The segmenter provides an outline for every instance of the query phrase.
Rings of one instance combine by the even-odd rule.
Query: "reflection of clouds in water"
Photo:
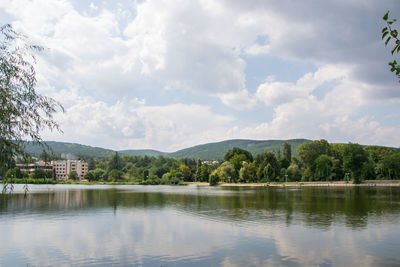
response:
[[[284,227],[278,225],[254,224],[250,227],[236,224],[202,219],[192,215],[168,209],[148,211],[137,209],[119,209],[114,217],[112,211],[79,216],[79,220],[39,221],[32,220],[12,221],[2,226],[1,235],[9,243],[1,245],[3,252],[10,244],[23,250],[28,263],[36,265],[50,265],[67,263],[84,264],[91,260],[119,264],[142,264],[151,261],[184,263],[194,261],[200,261],[215,258],[222,266],[278,266],[283,265],[304,266],[329,264],[341,266],[354,262],[364,266],[372,266],[376,264],[374,257],[366,254],[361,245],[364,242],[371,242],[377,234],[384,237],[390,235],[396,230],[396,226],[380,229],[376,227],[347,234],[350,229],[343,227],[332,227],[327,231],[313,230],[300,225]]]
[[[164,257],[165,261],[197,259],[211,255],[214,249],[227,248],[235,243],[235,227],[216,222],[206,221],[200,224],[198,219],[191,216],[178,215],[171,210],[147,211],[134,209],[118,211],[115,217],[112,213],[106,214],[79,217],[79,225],[73,220],[60,220],[56,222],[36,221],[30,222],[26,221],[16,222],[5,227],[1,234],[13,246],[24,250],[29,263],[36,265],[48,265],[55,260],[48,251],[57,251],[58,255],[65,255],[64,259],[73,262],[80,262],[85,259],[96,259],[109,258],[116,262],[124,261],[128,262],[142,263],[145,257]]]
[[[392,214],[388,212],[385,220],[375,214],[367,219],[366,227],[359,228],[349,227],[346,223],[346,218],[341,209],[339,214],[327,214],[324,210],[319,214],[303,210],[285,211],[285,204],[275,208],[269,205],[259,207],[251,203],[259,199],[240,199],[240,206],[231,206],[226,203],[239,200],[231,197],[219,198],[212,197],[197,199],[192,190],[200,190],[195,187],[161,187],[156,191],[157,187],[131,187],[101,194],[97,191],[93,193],[57,191],[56,195],[41,195],[42,199],[35,199],[35,194],[31,195],[25,206],[10,204],[9,211],[16,207],[22,210],[33,209],[33,212],[20,212],[12,216],[0,215],[0,235],[5,242],[0,242],[0,262],[16,263],[5,256],[13,248],[25,258],[27,263],[38,265],[58,265],[70,263],[74,265],[103,264],[127,265],[132,263],[154,266],[168,263],[182,266],[196,264],[200,266],[216,265],[231,266],[293,266],[332,265],[345,266],[355,262],[366,267],[379,265],[390,257],[400,260],[396,251],[381,252],[390,239],[394,248],[399,248],[399,230],[396,221],[392,218],[398,218],[397,213]],[[133,190],[148,191],[145,198],[142,193],[127,195]],[[326,219],[330,222],[320,225],[316,221]],[[96,198],[103,199],[102,203],[92,204]],[[292,222],[287,224],[286,214],[290,214]],[[179,197],[172,196],[172,191],[177,189]],[[211,196],[207,191],[215,189],[205,188],[205,196]],[[188,189],[189,198],[181,196]],[[231,194],[239,191],[226,190]],[[156,195],[160,191],[168,193]],[[60,203],[70,203],[63,207]],[[13,199],[20,202],[22,198]],[[57,210],[63,208],[67,211]]]
[[[147,193],[157,193],[178,195],[182,194],[189,195],[196,195],[200,194],[204,196],[215,196],[222,195],[226,196],[228,195],[232,196],[242,194],[253,194],[256,190],[261,188],[255,187],[222,187],[200,186],[195,185],[177,186],[172,186],[164,185],[160,186],[142,185],[81,185],[77,184],[71,185],[60,184],[52,185],[34,185],[30,184],[28,187],[30,193],[35,193],[68,192],[84,190],[104,190],[117,189],[121,193],[136,193],[140,192]],[[24,193],[23,184],[16,184],[14,187],[13,193]],[[294,191],[298,189],[290,189]]]

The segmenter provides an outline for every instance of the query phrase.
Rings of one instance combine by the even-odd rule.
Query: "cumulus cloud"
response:
[[[318,71],[312,75],[307,74],[303,77],[295,84],[287,84],[287,88],[283,92],[277,91],[281,88],[273,85],[268,85],[274,89],[269,91],[276,94],[274,95],[262,98],[266,104],[275,104],[274,113],[272,121],[261,123],[253,127],[236,128],[232,128],[229,134],[232,136],[246,136],[257,139],[282,139],[301,138],[318,139],[322,138],[327,139],[332,142],[356,142],[366,144],[376,144],[392,146],[398,146],[400,139],[396,134],[400,128],[396,126],[385,126],[371,117],[360,115],[357,110],[370,104],[373,101],[362,97],[365,91],[372,90],[371,85],[345,79],[340,80],[322,99],[319,99],[311,93],[313,87],[318,86],[321,81],[326,81],[322,74],[323,72]],[[310,84],[314,84],[309,92],[303,92],[295,86],[306,81]],[[291,89],[297,93],[292,95],[288,93]],[[334,75],[329,77],[343,77],[341,73],[339,76]],[[263,93],[269,93],[266,89]],[[281,98],[275,97],[276,95],[281,96]]]
[[[222,102],[227,106],[229,106],[235,109],[241,110],[250,109],[257,105],[257,99],[253,96],[246,90],[242,90],[242,91],[224,94],[219,94],[219,98],[220,97]]]
[[[83,98],[73,94],[70,98],[72,104],[64,114],[59,113],[56,118],[60,123],[66,137],[71,141],[92,145],[99,145],[103,147],[117,149],[144,148],[151,148],[171,151],[199,144],[223,139],[227,128],[234,119],[229,116],[218,115],[212,112],[210,107],[198,105],[174,104],[163,106],[148,106],[143,100],[135,99],[123,99],[112,105],[87,97]],[[44,136],[49,140],[54,136],[48,131]],[[63,135],[57,138],[63,139]]]
[[[42,53],[38,66],[38,88],[40,92],[60,99],[67,108],[67,113],[59,117],[65,132],[64,138],[72,141],[112,147],[150,147],[170,150],[204,142],[234,137],[259,139],[301,137],[398,145],[400,141],[390,136],[400,127],[387,125],[359,112],[371,105],[384,106],[385,101],[400,101],[400,91],[394,77],[388,70],[390,55],[379,37],[381,16],[388,8],[393,9],[393,17],[399,17],[400,3],[394,0],[387,1],[385,6],[375,1],[327,1],[309,0],[299,3],[287,0],[251,1],[216,1],[150,0],[131,3],[115,3],[115,7],[97,2],[75,5],[66,0],[45,1],[41,0],[16,0],[11,2],[0,1],[0,8],[14,19],[13,24],[17,29],[25,32],[36,42],[48,48]],[[250,57],[256,58],[262,55],[281,59],[287,65],[292,60],[315,66],[318,71],[306,73],[300,78],[266,80],[254,88],[246,88],[252,73],[246,73]],[[228,109],[246,110],[250,116],[258,118],[257,122],[218,114],[215,97]],[[163,98],[160,103],[149,105],[156,91],[166,89],[189,94],[191,98]],[[268,121],[258,114],[261,105],[267,106],[265,112],[273,111],[273,119]],[[201,94],[206,100],[200,103],[194,98]],[[158,87],[150,93],[145,93],[149,87]],[[265,78],[278,73],[266,73]],[[260,68],[269,64],[268,59]]]
[[[269,106],[276,106],[293,100],[299,98],[306,98],[316,89],[323,84],[331,81],[344,79],[346,77],[346,73],[345,69],[339,66],[327,65],[319,69],[314,73],[307,73],[295,83],[283,82],[276,81],[272,77],[258,87],[256,95],[258,99],[262,101]]]

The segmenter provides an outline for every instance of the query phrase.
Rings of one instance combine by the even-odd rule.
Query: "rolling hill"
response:
[[[51,153],[57,154],[59,155],[63,153],[73,155],[78,158],[84,158],[82,159],[91,158],[107,158],[112,156],[115,152],[115,151],[98,147],[94,147],[90,146],[73,143],[60,142],[52,141],[46,141],[45,144],[50,148],[45,150]],[[25,142],[25,148],[26,152],[33,156],[37,156],[43,151],[44,147],[37,145],[32,142]]]
[[[276,152],[282,149],[283,144],[285,141],[291,144],[292,148],[292,155],[296,156],[298,146],[309,140],[303,139],[279,140],[251,140],[237,139],[235,140],[229,140],[218,142],[199,145],[169,153],[149,149],[135,150],[121,150],[117,153],[129,155],[152,156],[162,156],[178,158],[191,158],[205,160],[221,160],[228,150],[234,147],[238,147],[249,151],[254,155],[265,152]],[[99,159],[103,158],[107,158],[113,155],[116,151],[113,150],[72,143],[48,141],[46,143],[50,149],[50,153],[60,154],[64,153],[73,155],[78,158],[88,159],[89,158],[95,158]],[[26,151],[34,156],[38,156],[43,149],[41,146],[35,145],[31,142],[26,142]]]
[[[136,156],[146,156],[144,155],[151,156],[155,156],[153,157],[162,156],[169,156],[170,153],[164,152],[159,151],[150,149],[136,149],[134,150],[123,150],[117,151],[121,154],[124,154]]]
[[[246,150],[250,152],[254,155],[259,154],[265,152],[272,152],[282,150],[283,144],[285,141],[292,145],[292,155],[297,155],[297,149],[299,145],[309,140],[304,139],[280,140],[252,140],[237,139],[233,140],[228,140],[220,142],[214,143],[210,143],[196,146],[180,150],[169,154],[168,156],[172,157],[181,158],[185,157],[192,158],[198,158],[204,160],[216,160],[223,159],[226,152],[230,149],[234,147],[238,147]]]

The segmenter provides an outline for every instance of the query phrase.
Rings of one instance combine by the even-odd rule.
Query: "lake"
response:
[[[13,194],[0,196],[0,265],[5,266],[218,266],[400,266],[400,187],[338,187],[334,188],[320,187],[235,187],[179,186],[39,185],[29,185],[30,192],[25,199],[22,185],[16,185]]]

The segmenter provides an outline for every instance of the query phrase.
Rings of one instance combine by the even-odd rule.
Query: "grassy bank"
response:
[[[14,179],[9,179],[8,178],[7,183],[14,184],[78,184],[97,185],[101,184],[114,185],[131,185],[140,184],[137,182],[130,182],[126,181],[120,182],[110,182],[96,181],[88,182],[90,181],[85,181],[61,180],[55,180],[51,178],[47,179],[43,178],[37,179],[26,179],[12,178]]]
[[[356,184],[352,182],[341,181],[329,182],[320,182],[322,181],[314,182],[281,182],[259,183],[219,183],[218,186],[247,186],[249,187],[262,186],[269,187],[267,186],[276,187],[282,187],[287,186],[287,187],[318,186],[325,187],[329,186],[333,187],[338,186],[336,187],[343,186],[400,186],[400,180],[366,180],[359,184]],[[187,182],[186,184],[190,185],[207,186],[209,185],[209,183],[201,182]]]
[[[257,187],[262,186],[269,187],[267,186],[276,187],[286,187],[319,186],[333,186],[331,187],[340,186],[400,186],[400,180],[366,180],[359,184],[354,184],[352,181],[348,182],[344,181],[326,182],[316,181],[318,182],[281,182],[259,183],[219,183],[218,186],[234,186]],[[6,183],[19,184],[73,184],[96,185],[153,185],[155,184],[144,182],[121,181],[117,182],[93,181],[92,182],[86,181],[61,180],[47,179],[21,179],[15,178],[13,179],[9,179]],[[183,182],[176,184],[165,184],[168,185],[188,185],[205,186],[209,186],[209,182]]]

